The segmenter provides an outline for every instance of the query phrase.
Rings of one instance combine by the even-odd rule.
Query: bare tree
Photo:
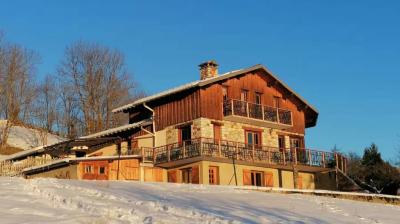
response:
[[[131,98],[132,91],[135,86],[128,73],[125,67],[124,56],[118,51],[97,44],[93,44],[85,42],[77,42],[66,48],[64,57],[59,67],[58,72],[61,81],[61,85],[65,88],[69,87],[72,88],[71,96],[64,98],[64,107],[68,103],[75,104],[78,108],[78,112],[74,118],[70,117],[74,129],[83,132],[79,134],[88,134],[100,131],[118,125],[120,121],[112,114],[111,110]],[[69,99],[75,102],[65,102]],[[72,124],[68,125],[72,128]]]
[[[6,119],[6,124],[2,127],[0,135],[0,150],[3,150],[6,145],[10,129],[15,124],[22,124],[30,119],[32,104],[36,95],[34,81],[35,66],[38,58],[36,54],[32,51],[24,48],[18,45],[0,42],[0,117]]]

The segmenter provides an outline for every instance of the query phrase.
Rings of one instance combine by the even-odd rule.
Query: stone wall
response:
[[[262,129],[262,144],[268,146],[278,148],[278,137],[279,133],[290,135],[296,134],[287,132],[277,129],[272,128],[268,128],[246,124],[228,121],[214,121],[222,124],[221,129],[222,139],[230,141],[245,142],[245,134],[244,129],[247,128]],[[192,130],[192,138],[214,138],[213,120],[205,118],[199,118],[194,120],[193,119]],[[178,130],[175,126],[170,126],[164,129],[166,138],[166,144],[170,144],[178,142]],[[285,135],[285,147],[288,148],[290,147],[290,137]]]

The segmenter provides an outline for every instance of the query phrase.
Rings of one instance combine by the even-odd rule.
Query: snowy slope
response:
[[[399,223],[400,217],[400,206],[396,206],[303,195],[289,195],[240,190],[225,186],[210,186],[155,183],[97,181],[81,181],[46,179],[38,179],[28,180],[20,179],[0,178],[0,223]]]
[[[39,131],[37,130],[19,126],[13,126],[10,131],[9,136],[7,142],[8,145],[25,150],[31,149],[35,147],[44,145],[42,141],[42,138]],[[56,135],[51,134],[47,134],[47,145],[54,144],[61,141],[66,139],[64,139]],[[3,129],[6,123],[6,121],[4,120],[0,120],[0,129]]]

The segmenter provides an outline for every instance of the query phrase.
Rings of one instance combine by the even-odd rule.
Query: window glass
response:
[[[227,87],[223,86],[222,88],[223,98],[224,101],[228,100],[228,92],[227,94],[228,90],[227,92]]]
[[[255,103],[258,104],[262,104],[261,95],[260,93],[255,93]]]
[[[191,126],[187,126],[185,127],[184,127],[180,129],[181,133],[181,139],[182,143],[184,141],[191,140]]]
[[[99,170],[99,174],[105,174],[105,167],[100,167]]]
[[[248,91],[246,90],[242,90],[241,93],[241,101],[248,101]]]

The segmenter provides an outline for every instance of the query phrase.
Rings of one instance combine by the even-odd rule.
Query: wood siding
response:
[[[240,94],[242,90],[246,90],[249,102],[256,103],[256,94],[261,94],[261,103],[268,106],[275,107],[275,98],[279,98],[279,108],[288,109],[292,111],[293,127],[286,129],[286,131],[302,134],[304,134],[306,125],[305,114],[305,105],[289,91],[282,86],[274,79],[264,71],[257,71],[257,72],[245,74],[230,79],[224,80],[218,83],[214,83],[207,86],[195,88],[162,98],[148,103],[148,106],[154,109],[155,115],[155,121],[156,131],[161,130],[168,126],[174,125],[190,121],[202,117],[217,120],[223,120],[223,99],[222,86],[227,87],[227,91],[228,99],[240,99]],[[142,106],[138,106],[130,111],[130,122],[138,120],[150,115],[148,110]],[[309,121],[315,119],[312,115],[307,115]],[[140,115],[141,110],[146,116]]]
[[[305,124],[304,111],[298,109],[302,103],[294,97],[291,93],[275,84],[275,81],[264,74],[250,73],[249,74],[243,75],[236,78],[229,79],[219,84],[213,84],[201,90],[201,113],[202,117],[219,120],[223,120],[223,113],[222,86],[227,86],[228,98],[236,99],[240,99],[240,94],[242,90],[247,90],[248,97],[248,101],[254,103],[256,102],[256,93],[261,94],[261,103],[268,106],[274,107],[274,97],[279,97],[280,108],[291,110],[293,115],[293,127],[286,130],[286,131],[304,134],[305,130]]]
[[[163,101],[158,103],[154,108],[155,114],[155,121],[156,131],[161,130],[168,126],[177,124],[193,120],[200,117],[200,90],[191,91],[182,93],[174,96],[169,97]]]

